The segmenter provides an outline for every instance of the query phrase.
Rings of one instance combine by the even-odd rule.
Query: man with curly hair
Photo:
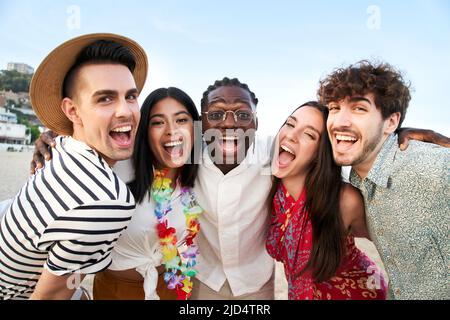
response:
[[[334,159],[339,165],[352,166],[350,182],[361,191],[365,201],[368,228],[372,238],[380,254],[389,276],[390,297],[394,299],[450,299],[449,277],[450,248],[448,237],[449,232],[450,168],[450,149],[414,140],[405,151],[400,150],[397,141],[397,133],[404,119],[411,98],[409,84],[405,82],[401,74],[388,64],[362,61],[346,68],[338,69],[321,81],[318,93],[319,99],[330,108],[327,127],[333,150]]]

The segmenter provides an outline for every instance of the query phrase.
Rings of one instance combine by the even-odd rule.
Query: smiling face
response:
[[[295,178],[298,176],[305,175],[309,169],[313,161],[317,158],[317,154],[319,146],[320,138],[324,130],[324,122],[322,113],[314,107],[305,106],[298,109],[288,118],[283,126],[280,130],[278,136],[278,145],[272,163],[272,171],[275,176],[280,179]]]
[[[353,166],[362,178],[369,170],[373,163],[387,136],[396,129],[398,122],[395,118],[395,113],[383,121],[382,115],[380,110],[376,108],[374,95],[370,93],[362,96],[348,97],[341,101],[328,103],[329,113],[327,124],[327,129],[333,150],[333,154],[335,161],[338,165]]]
[[[101,154],[108,164],[112,165],[117,161],[127,159],[132,155],[135,135],[140,117],[139,106],[137,101],[138,93],[134,79],[129,69],[125,66],[117,64],[93,64],[82,66],[78,72],[75,87],[75,93],[73,99],[65,98],[62,103],[63,109],[74,124],[73,138],[82,141]]]
[[[184,165],[190,156],[194,137],[193,119],[186,107],[176,100],[169,97],[161,100],[155,104],[150,113],[148,128],[148,132],[149,146],[156,160],[155,167],[159,169],[166,168],[178,168]]]
[[[211,91],[208,96],[208,105],[202,116],[202,126],[205,139],[209,144],[210,150],[214,149],[213,160],[218,167],[230,166],[235,167],[243,160],[253,140],[254,131],[257,127],[257,122],[255,113],[256,109],[252,101],[250,93],[246,90],[237,86],[224,86]],[[226,117],[223,122],[219,112],[225,112]],[[231,113],[235,111],[235,116]]]

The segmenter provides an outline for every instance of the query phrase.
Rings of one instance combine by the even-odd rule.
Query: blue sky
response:
[[[448,98],[450,70],[450,2],[446,0],[402,0],[284,1],[205,1],[196,0],[184,1],[100,1],[0,0],[0,68],[5,69],[7,61],[24,62],[36,68],[47,53],[64,41],[82,34],[94,32],[111,32],[126,35],[136,40],[146,49],[150,63],[149,76],[140,101],[152,90],[162,86],[176,86],[186,91],[198,105],[204,90],[217,79],[227,76],[236,77],[249,85],[259,99],[258,113],[261,134],[274,134],[293,109],[307,100],[315,99],[319,80],[334,69],[364,59],[375,59],[389,62],[403,72],[414,88],[410,106],[403,125],[433,129],[450,137],[450,102]]]

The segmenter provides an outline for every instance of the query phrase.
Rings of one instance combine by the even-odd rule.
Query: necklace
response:
[[[171,197],[173,190],[171,186],[172,180],[165,177],[168,170],[155,170],[155,174],[154,181],[151,188],[151,195],[155,202],[155,208],[154,212],[157,219],[157,231],[165,268],[164,279],[169,289],[176,291],[178,300],[186,300],[190,297],[193,285],[191,279],[198,272],[193,268],[197,263],[196,259],[199,252],[197,246],[192,242],[201,228],[197,217],[204,211],[198,204],[190,187],[182,187],[181,192],[179,197],[183,207],[183,212],[185,216],[186,228],[186,235],[181,246],[177,248],[177,238],[175,228],[168,226],[167,216],[172,210],[171,201]]]

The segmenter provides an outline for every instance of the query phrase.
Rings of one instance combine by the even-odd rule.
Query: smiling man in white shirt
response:
[[[256,107],[258,100],[248,87],[237,79],[224,78],[208,88],[201,101],[203,137],[207,145],[203,152],[203,156],[194,190],[198,200],[205,211],[201,218],[201,231],[198,237],[198,244],[201,253],[198,266],[198,274],[191,299],[217,300],[248,299],[256,299],[265,300],[274,299],[274,262],[264,248],[269,216],[267,201],[271,186],[269,166],[268,149],[263,148],[264,144],[256,142],[255,134],[258,124],[256,116]]]

